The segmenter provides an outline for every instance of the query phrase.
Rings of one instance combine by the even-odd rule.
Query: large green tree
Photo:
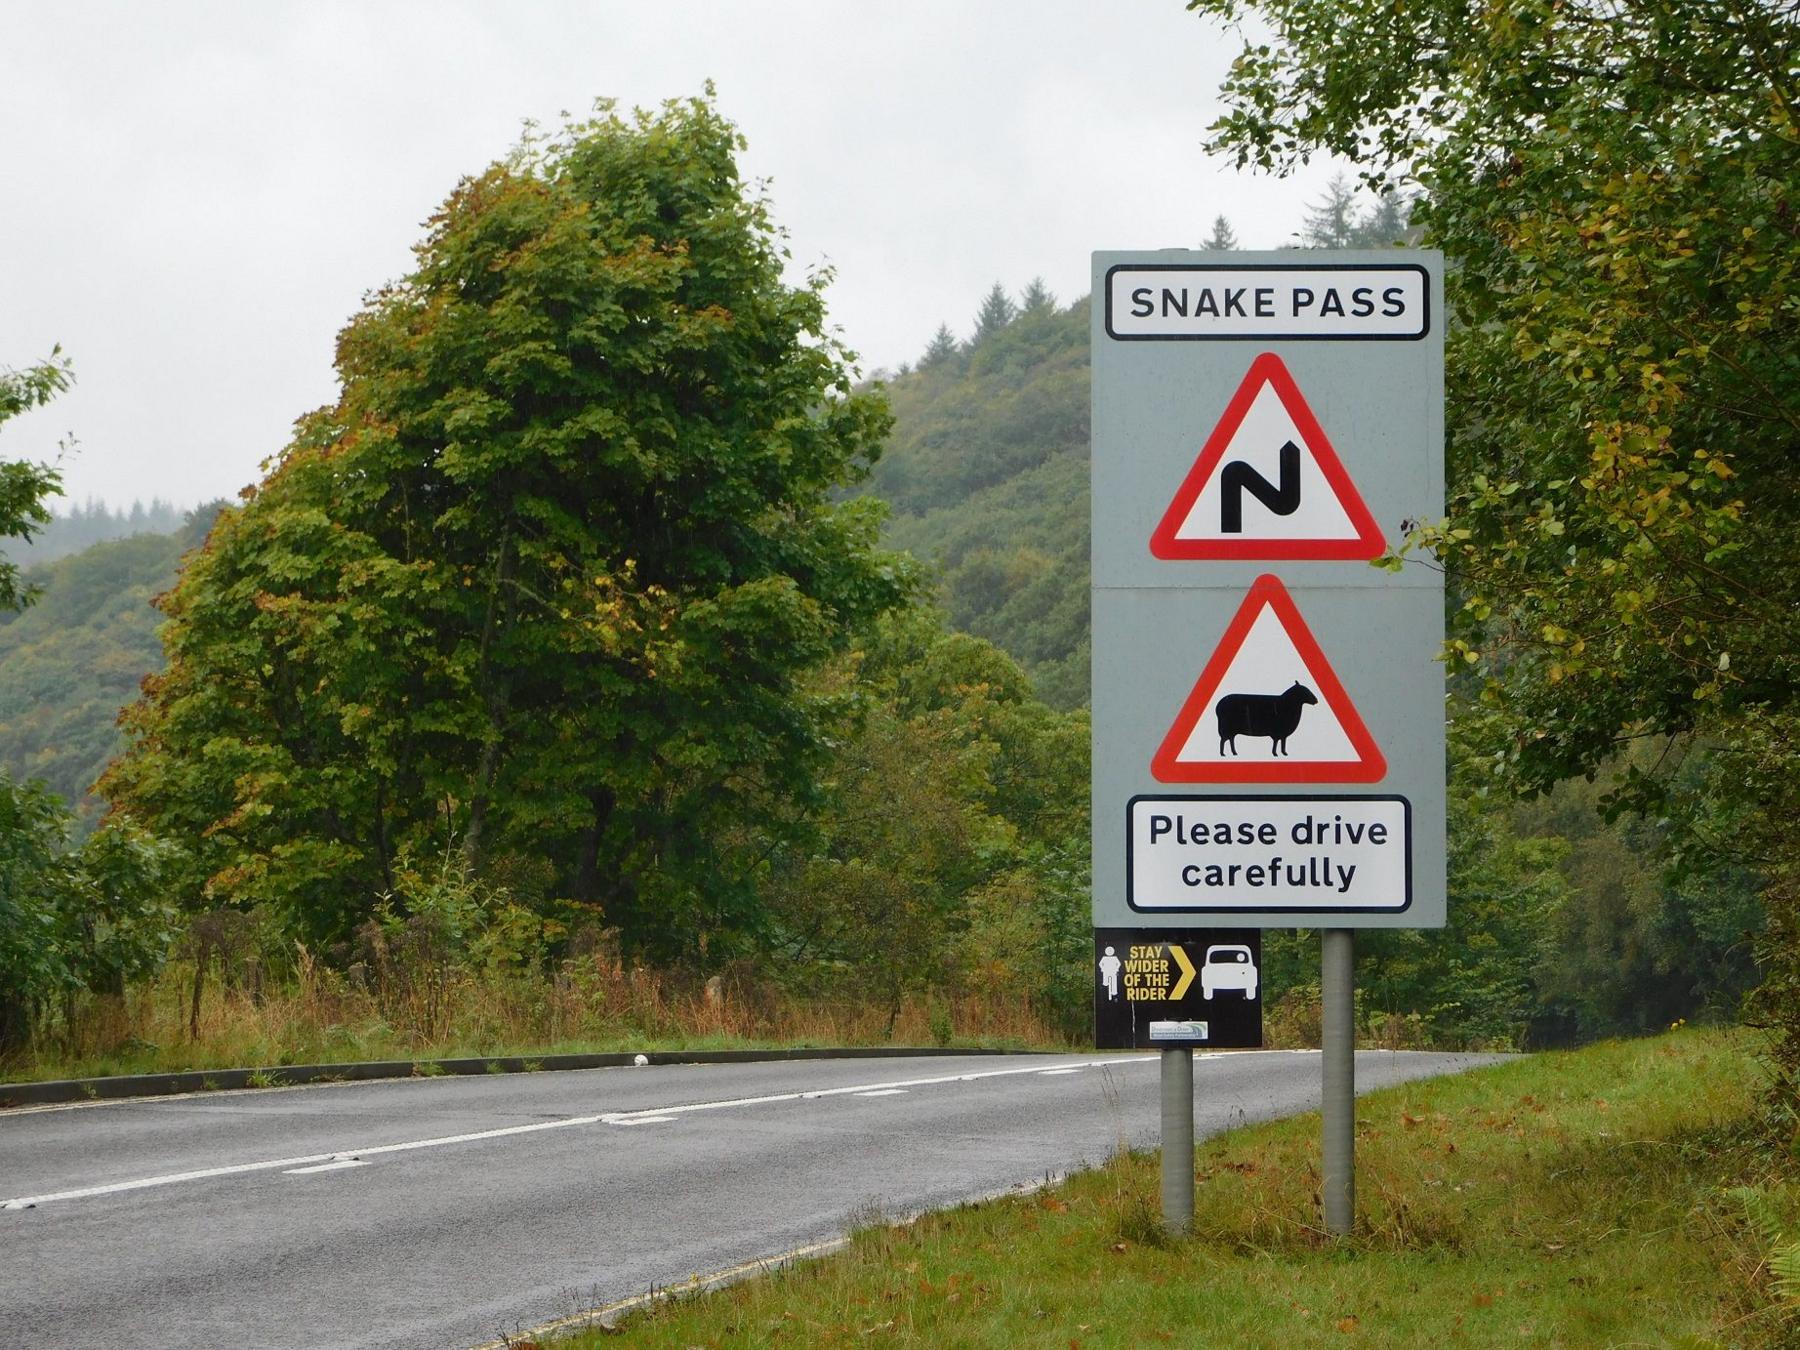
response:
[[[875,549],[878,507],[833,499],[875,456],[889,419],[877,396],[852,392],[848,356],[825,330],[821,277],[798,287],[784,282],[782,239],[735,167],[742,139],[707,99],[624,117],[610,106],[463,182],[431,221],[411,275],[374,295],[339,337],[340,399],[306,419],[259,489],[220,521],[165,603],[168,666],[125,717],[132,745],[102,786],[117,808],[193,845],[189,887],[214,902],[272,902],[304,933],[336,938],[364,917],[406,853],[454,845],[479,874],[504,877],[521,892],[590,905],[637,947],[668,958],[726,942],[756,927],[756,857],[723,846],[750,827],[778,829],[805,800],[838,704],[807,675],[912,588],[905,567]]]
[[[1280,170],[1323,150],[1358,161],[1370,186],[1421,189],[1412,223],[1450,257],[1450,515],[1418,539],[1449,567],[1464,603],[1454,635],[1457,658],[1476,678],[1487,720],[1485,754],[1527,788],[1601,770],[1628,741],[1704,739],[1730,769],[1708,807],[1731,824],[1721,852],[1764,868],[1774,911],[1767,950],[1790,1033],[1800,1033],[1800,925],[1793,917],[1797,848],[1791,827],[1800,704],[1800,475],[1800,224],[1794,202],[1799,155],[1800,9],[1790,0],[1194,0],[1191,8],[1234,19],[1254,10],[1273,35],[1248,44],[1234,65],[1214,143],[1245,164]],[[1653,808],[1668,790],[1663,775],[1634,773],[1626,798]]]
[[[61,474],[54,465],[30,461],[0,461],[0,537],[27,541],[51,519],[47,500],[61,491]],[[0,368],[0,426],[20,414],[45,405],[72,382],[71,365],[58,348],[44,361],[20,370]],[[18,564],[0,555],[0,609],[13,609],[29,598],[29,592],[21,588]]]

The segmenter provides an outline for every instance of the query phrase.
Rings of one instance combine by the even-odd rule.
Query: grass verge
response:
[[[1170,1242],[1159,1232],[1155,1155],[1128,1154],[1051,1190],[858,1231],[846,1252],[714,1293],[660,1305],[611,1332],[580,1333],[557,1347],[907,1344],[980,1347],[1456,1345],[1754,1347],[1800,1344],[1799,1306],[1772,1286],[1766,1257],[1776,1228],[1749,1221],[1740,1187],[1749,1186],[1799,1235],[1790,1161],[1770,1153],[1753,1126],[1762,1076],[1747,1034],[1688,1031],[1525,1059],[1465,1075],[1388,1089],[1358,1102],[1359,1235],[1336,1245],[1317,1231],[1317,1116],[1237,1130],[1198,1147],[1195,1236]]]
[[[884,1012],[865,1003],[801,999],[763,988],[723,990],[713,996],[652,971],[603,963],[553,978],[530,973],[451,972],[390,988],[307,963],[292,980],[255,990],[207,981],[196,1006],[192,965],[173,962],[161,975],[115,996],[89,996],[34,1041],[0,1060],[0,1083],[353,1061],[523,1057],[620,1051],[760,1049],[898,1045],[1004,1049],[1068,1049],[1068,1039],[1011,998],[908,999],[890,1025]]]

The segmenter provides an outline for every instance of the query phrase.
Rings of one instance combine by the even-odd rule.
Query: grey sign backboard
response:
[[[1094,261],[1092,453],[1094,922],[1099,927],[1434,927],[1444,923],[1445,771],[1442,575],[1429,561],[1408,561],[1397,573],[1371,565],[1403,539],[1412,522],[1442,515],[1442,263],[1436,252],[1384,250],[1323,253],[1096,253]]]

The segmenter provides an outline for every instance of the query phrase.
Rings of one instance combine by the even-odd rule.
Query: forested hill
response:
[[[1088,301],[1061,310],[1035,286],[1016,310],[997,287],[978,317],[974,338],[960,345],[943,329],[917,367],[892,378],[888,391],[897,425],[867,488],[893,506],[888,541],[938,565],[942,581],[942,602],[952,626],[996,642],[1026,666],[1044,700],[1062,709],[1085,703],[1088,696],[1088,430],[1089,402]]]
[[[142,678],[164,664],[156,629],[162,620],[150,601],[173,584],[181,555],[204,537],[222,502],[188,513],[186,524],[173,533],[143,533],[91,546],[75,554],[27,569],[24,579],[39,590],[37,602],[20,612],[0,611],[0,767],[18,781],[37,777],[74,806],[83,825],[92,825],[100,804],[86,794],[122,743],[116,721],[120,708],[136,696]]]

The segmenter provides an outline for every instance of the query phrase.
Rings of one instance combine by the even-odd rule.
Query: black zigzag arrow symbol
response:
[[[1300,506],[1300,448],[1290,439],[1279,450],[1279,484],[1272,484],[1246,462],[1235,460],[1225,465],[1221,473],[1221,529],[1223,533],[1242,533],[1242,496],[1247,491],[1273,513],[1280,516],[1291,515]]]

